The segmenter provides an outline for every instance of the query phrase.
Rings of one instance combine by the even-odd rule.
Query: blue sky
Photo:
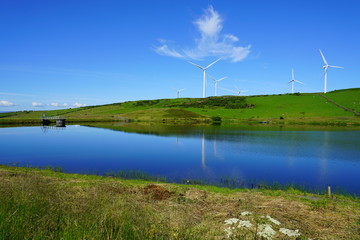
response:
[[[323,62],[319,53],[320,48],[330,65],[344,66],[344,69],[328,69],[328,91],[338,89],[360,87],[358,73],[360,62],[359,1],[309,1],[268,1],[264,0],[244,1],[231,0],[223,1],[168,1],[163,0],[143,1],[87,1],[12,0],[0,2],[0,111],[29,110],[42,110],[95,105],[143,99],[176,98],[176,89],[186,88],[179,96],[184,97],[202,97],[202,71],[187,62],[191,61],[202,66],[206,66],[220,57],[223,58],[208,69],[208,73],[216,78],[229,77],[219,83],[219,87],[235,91],[235,86],[247,91],[246,95],[291,93],[291,67],[295,72],[295,78],[305,85],[295,84],[295,92],[323,92]],[[214,95],[214,84],[208,77],[207,96]],[[220,89],[218,95],[234,94]]]

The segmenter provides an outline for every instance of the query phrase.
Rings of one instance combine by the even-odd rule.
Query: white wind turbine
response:
[[[299,81],[294,79],[294,72],[292,68],[292,80],[287,83],[292,83],[292,94],[294,94],[294,82],[297,82],[301,84],[305,84]]]
[[[246,92],[249,90],[241,90],[236,86],[234,87],[238,90],[234,92],[236,92],[239,97],[242,92]]]
[[[175,90],[177,93],[177,98],[179,98],[180,91],[181,93],[183,91],[187,88],[182,88],[184,89],[178,89],[180,90],[175,89]]]
[[[226,91],[236,93],[239,97],[241,93],[249,91],[247,90],[240,90],[236,85],[235,87],[237,91],[232,90],[224,88],[219,88]]]
[[[344,67],[330,65],[328,64],[321,50],[319,48],[320,53],[325,64],[323,67],[324,69],[324,93],[326,93],[327,89],[327,71],[329,67],[336,68],[342,68]]]
[[[218,82],[219,82],[227,78],[228,77],[224,77],[219,79],[218,80],[209,75],[210,78],[213,79],[213,80],[215,84],[215,96],[217,96],[217,94]]]
[[[212,63],[210,64],[206,67],[205,68],[198,65],[189,61],[189,63],[203,70],[203,98],[207,97],[206,96],[206,70],[211,66],[221,59],[220,57],[219,59],[218,59]]]

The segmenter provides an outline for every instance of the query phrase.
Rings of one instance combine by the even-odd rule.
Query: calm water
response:
[[[123,170],[139,170],[154,175],[164,176],[170,181],[180,181],[184,179],[193,179],[213,181],[218,181],[222,178],[227,177],[243,180],[247,182],[258,181],[299,184],[314,188],[324,188],[328,185],[338,187],[351,193],[360,194],[360,131],[340,130],[335,131],[327,130],[320,130],[302,131],[262,128],[226,127],[218,126],[196,127],[147,125],[101,126],[106,128],[71,125],[64,128],[24,127],[0,128],[0,143],[1,147],[0,164],[16,164],[21,165],[62,167],[66,172],[81,173],[103,174],[107,172]]]

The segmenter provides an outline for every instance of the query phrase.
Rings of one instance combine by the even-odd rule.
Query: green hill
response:
[[[220,117],[222,121],[234,122],[243,121],[297,123],[344,124],[360,124],[360,88],[337,90],[326,94],[316,93],[270,95],[252,96],[228,96],[201,98],[189,98],[169,99],[147,100],[133,101],[97,106],[48,111],[26,111],[6,113],[0,113],[0,122],[7,123],[38,122],[44,112],[48,116],[55,116],[60,115],[66,117],[68,122],[85,121],[141,121],[164,122],[204,122],[211,121]]]

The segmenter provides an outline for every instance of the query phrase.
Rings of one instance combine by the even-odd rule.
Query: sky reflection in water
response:
[[[184,179],[191,179],[217,181],[225,177],[240,179],[247,182],[256,181],[303,184],[312,187],[323,188],[328,185],[339,187],[352,193],[360,194],[360,131],[287,131],[279,129],[251,130],[239,127],[234,128],[217,126],[195,127],[173,126],[147,126],[133,127],[121,126],[108,129],[72,125],[65,128],[20,127],[12,128],[0,128],[0,140],[2,148],[0,159],[0,164],[11,164],[16,163],[21,165],[62,167],[66,172],[100,174],[112,171],[127,170],[140,170],[149,174],[166,176],[169,181],[180,181]]]

